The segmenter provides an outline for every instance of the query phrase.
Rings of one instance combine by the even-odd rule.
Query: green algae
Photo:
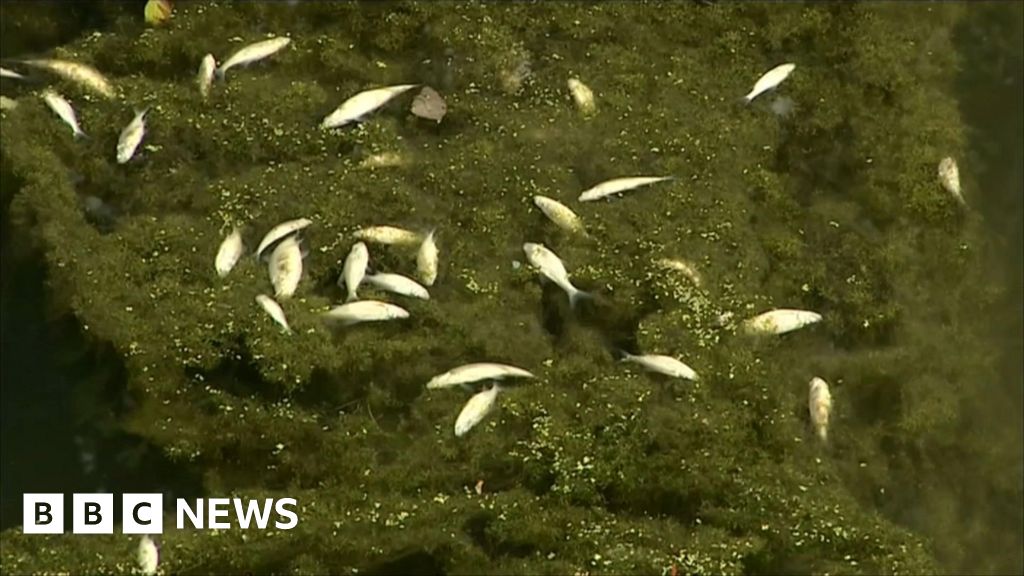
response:
[[[120,425],[159,446],[171,460],[201,469],[206,494],[298,498],[301,524],[293,531],[164,532],[162,562],[169,572],[343,573],[400,572],[415,558],[447,573],[657,573],[718,574],[774,573],[926,574],[965,560],[925,526],[905,521],[898,500],[951,453],[967,454],[983,440],[953,441],[968,425],[958,406],[983,394],[970,386],[991,369],[970,321],[997,295],[980,291],[979,225],[937,187],[934,167],[942,156],[964,157],[965,131],[949,89],[958,67],[950,33],[963,16],[962,7],[697,5],[413,3],[287,5],[181,2],[167,28],[147,30],[123,15],[110,33],[88,36],[56,53],[91,62],[114,79],[123,97],[101,102],[62,82],[92,139],[77,143],[32,96],[3,118],[3,161],[24,184],[11,203],[12,224],[47,264],[53,298],[76,316],[89,338],[111,343],[125,363],[127,392],[138,401]],[[334,285],[355,228],[376,223],[438,231],[442,268],[430,302],[409,302],[410,320],[333,332],[317,316],[343,295]],[[296,297],[283,306],[296,333],[284,336],[252,301],[269,287],[264,266],[247,256],[224,281],[213,273],[213,254],[230,227],[243,225],[250,250],[271,225],[307,216],[305,275]],[[7,531],[2,554],[4,569],[16,572],[128,573],[133,567],[132,537],[30,537]],[[484,359],[528,366],[542,377],[503,395],[500,409],[459,442],[451,428],[466,395],[452,390],[424,394],[423,382],[455,365]],[[366,88],[406,82],[434,83],[448,100],[449,114],[439,127],[402,113],[400,98],[364,124],[326,133],[316,125],[341,99]],[[678,178],[604,203],[574,204],[593,237],[584,240],[559,233],[533,211],[528,198],[540,192],[571,204],[579,191],[607,177],[671,173]],[[293,45],[268,61],[231,72],[204,103],[193,82],[194,69],[208,50],[220,57],[268,33],[292,35]],[[564,294],[513,265],[529,240],[545,241],[566,261],[577,285],[598,295],[573,318]],[[804,307],[824,313],[824,324],[780,339],[747,339],[715,321],[726,311],[741,319],[772,307]],[[632,340],[641,351],[679,355],[703,376],[698,383],[670,383],[617,364],[605,346]],[[746,109],[736,102],[761,72],[787,59],[799,64],[781,90],[798,104],[792,117],[778,118],[759,100]],[[816,374],[832,382],[836,405],[831,446],[817,446],[806,422],[806,382]],[[140,158],[121,168],[111,161],[119,127],[144,105],[153,106]],[[124,212],[114,232],[102,235],[80,213],[78,194],[94,194]],[[598,114],[580,118],[564,87],[577,74],[598,96]],[[658,257],[692,258],[705,280],[701,288],[653,266]],[[373,246],[374,266],[411,273],[414,250]],[[393,150],[409,160],[397,168],[360,169],[361,159]],[[962,168],[969,203],[974,182]]]

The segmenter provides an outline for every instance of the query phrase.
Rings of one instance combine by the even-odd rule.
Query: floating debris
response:
[[[144,16],[146,24],[152,26],[157,26],[162,24],[169,20],[173,11],[173,6],[171,0],[148,0],[144,9]]]
[[[411,108],[411,112],[418,117],[437,121],[439,124],[447,112],[447,106],[445,101],[438,92],[428,86],[424,86],[420,92],[414,99]]]

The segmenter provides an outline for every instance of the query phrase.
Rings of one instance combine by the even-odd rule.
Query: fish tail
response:
[[[619,361],[624,361],[628,360],[631,354],[625,350],[616,346],[612,346],[610,350],[614,358]]]
[[[580,301],[583,300],[592,300],[594,297],[592,293],[587,292],[577,289],[569,294],[570,305],[571,309],[576,310]]]
[[[76,140],[83,140],[87,141],[91,138],[83,131],[79,130],[73,132],[73,138]]]
[[[225,79],[226,70],[222,67],[217,67],[214,72],[215,78],[219,81],[223,82]]]
[[[749,105],[751,101],[752,101],[754,97],[752,94],[748,93],[748,94],[741,97],[739,101],[744,105]]]
[[[353,291],[348,294],[346,298],[346,302],[351,302],[359,299],[356,291]]]

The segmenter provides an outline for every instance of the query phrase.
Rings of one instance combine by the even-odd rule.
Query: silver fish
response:
[[[288,323],[282,307],[272,298],[264,294],[259,294],[255,299],[256,301],[273,320],[281,327],[283,332],[290,334],[292,331]]]
[[[75,138],[83,138],[85,134],[80,127],[74,110],[69,102],[62,95],[48,89],[43,91],[41,95],[45,102],[67,125],[71,127]]]
[[[823,316],[815,312],[793,309],[773,309],[747,320],[743,324],[744,331],[749,334],[768,334],[777,335],[787,333],[821,321]]]
[[[795,64],[791,63],[786,63],[775,67],[763,75],[756,81],[754,86],[750,92],[744,96],[745,103],[749,103],[759,95],[776,87],[790,75],[795,68]]]
[[[622,354],[622,361],[636,364],[649,371],[658,373],[675,378],[679,378],[698,381],[699,377],[695,370],[679,360],[670,356],[650,354],[640,355],[634,355],[624,352]]]
[[[241,232],[238,228],[234,228],[230,234],[224,239],[220,245],[215,261],[215,268],[219,277],[223,278],[227,276],[239,260],[244,251],[244,247]]]
[[[456,437],[461,437],[474,427],[488,415],[495,405],[500,388],[498,385],[494,385],[488,389],[478,393],[471,397],[460,412],[456,420],[454,431]]]
[[[48,70],[65,79],[79,84],[107,98],[112,98],[116,96],[113,86],[99,71],[88,65],[76,62],[54,59],[23,60],[24,64],[41,68]]]
[[[25,76],[15,71],[0,67],[0,77],[4,78],[19,79],[25,79]]]
[[[269,246],[281,239],[305,228],[312,224],[312,220],[305,218],[297,219],[286,221],[272,228],[262,239],[255,253],[258,256]]]
[[[159,563],[159,551],[157,545],[149,535],[143,535],[140,539],[137,551],[137,560],[139,567],[139,572],[144,576],[152,576],[156,574]]]
[[[347,326],[362,322],[383,321],[408,318],[409,314],[406,310],[393,304],[374,300],[361,300],[334,307],[324,314],[330,320],[340,322],[343,326]]]
[[[148,107],[136,113],[132,120],[122,131],[119,137],[116,150],[116,158],[118,164],[125,164],[132,158],[143,138],[145,134],[145,116],[148,111]]]
[[[569,297],[571,307],[575,308],[580,298],[590,298],[590,294],[575,287],[569,279],[568,274],[563,263],[558,256],[542,244],[536,243],[524,243],[523,249],[528,261],[544,276],[566,291]]]
[[[357,94],[344,101],[336,110],[322,120],[321,127],[325,129],[337,128],[361,119],[368,114],[383,106],[393,98],[419,85],[417,84],[407,84],[390,86],[364,91]]]
[[[580,234],[587,234],[579,216],[566,206],[560,202],[551,198],[539,195],[533,197],[534,204],[542,211],[542,213],[558,227],[569,232]]]
[[[427,289],[414,280],[403,275],[390,273],[379,273],[365,276],[365,282],[379,289],[405,296],[427,300],[431,298]]]
[[[531,378],[537,377],[527,370],[506,364],[496,363],[472,363],[457,367],[432,378],[426,385],[426,389],[441,389],[475,382],[483,380],[498,380],[511,377]]]
[[[347,290],[347,301],[352,301],[358,298],[357,291],[360,284],[363,280],[365,276],[369,258],[367,246],[362,242],[357,242],[351,249],[345,261],[343,268],[342,276],[340,280],[344,283]]]
[[[596,111],[596,107],[594,99],[594,95],[591,89],[576,78],[571,78],[567,80],[567,86],[574,101],[581,112],[585,115],[591,115]]]
[[[246,65],[261,60],[270,56],[284,48],[290,44],[291,39],[287,37],[277,37],[266,40],[257,42],[244,47],[233,54],[217,69],[215,73],[218,78],[223,79],[226,73],[230,68],[241,65]]]
[[[268,273],[275,290],[275,298],[279,300],[287,299],[293,296],[302,276],[302,255],[300,247],[294,236],[289,236],[276,245],[271,254],[268,264]]]
[[[945,190],[949,193],[962,205],[967,205],[962,194],[958,167],[956,161],[951,157],[946,157],[941,160],[938,166],[938,176],[940,183]]]
[[[201,62],[196,79],[200,94],[203,99],[207,98],[213,81],[216,69],[216,62],[215,57],[211,54],[206,54]]]
[[[398,244],[416,244],[421,242],[422,238],[420,234],[400,228],[392,226],[374,226],[359,229],[352,234],[355,238],[363,241],[391,245]]]
[[[433,286],[436,280],[438,272],[438,249],[434,238],[435,232],[433,229],[423,241],[417,253],[417,270],[421,279],[426,286]]]
[[[669,176],[662,177],[628,177],[612,179],[601,183],[581,193],[578,199],[581,202],[594,201],[615,194],[655,183],[673,179],[675,177]]]
[[[815,431],[822,442],[827,442],[829,421],[832,408],[832,400],[829,388],[827,382],[820,378],[814,376],[809,384],[809,389],[808,402],[810,418]]]

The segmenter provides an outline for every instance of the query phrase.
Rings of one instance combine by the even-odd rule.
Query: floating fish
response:
[[[352,301],[358,298],[357,291],[360,284],[363,280],[365,276],[369,258],[367,246],[362,242],[357,242],[351,249],[344,263],[342,275],[340,279],[345,285],[347,292],[347,301]]]
[[[571,78],[567,80],[567,85],[571,95],[577,106],[584,115],[591,115],[596,111],[596,107],[593,93],[591,89],[576,78]]]
[[[244,246],[240,229],[234,228],[230,234],[224,239],[220,245],[215,261],[215,268],[219,277],[223,278],[227,276],[239,260],[244,251]]]
[[[340,322],[343,326],[347,326],[362,322],[383,321],[408,318],[409,314],[406,310],[394,304],[373,300],[361,300],[334,307],[324,314],[328,319]]]
[[[427,289],[414,280],[403,275],[390,273],[379,273],[372,275],[366,275],[365,282],[379,289],[401,295],[425,300],[429,300],[430,296]]]
[[[407,84],[405,85],[397,85],[364,91],[357,94],[344,101],[336,110],[322,120],[321,127],[325,129],[338,128],[352,122],[358,121],[368,114],[383,106],[393,98],[419,85],[416,84]]]
[[[569,232],[585,235],[586,233],[584,226],[579,216],[566,206],[560,202],[554,199],[539,195],[533,197],[534,204],[541,210],[543,214],[557,226],[562,229]]]
[[[144,576],[152,576],[156,574],[159,562],[159,551],[157,545],[149,535],[143,535],[140,539],[137,551],[137,559],[140,573]]]
[[[275,37],[270,39],[251,44],[244,47],[233,54],[215,71],[215,75],[220,79],[224,79],[226,73],[230,68],[241,65],[247,65],[268,57],[281,50],[290,44],[291,39],[287,37]]]
[[[132,158],[143,138],[145,134],[145,116],[149,108],[137,112],[130,123],[123,129],[118,140],[116,151],[117,164],[125,164]]]
[[[202,60],[197,74],[196,81],[202,98],[205,99],[208,97],[214,77],[216,69],[216,62],[215,57],[211,54],[206,54]]]
[[[433,229],[422,242],[417,254],[417,270],[420,278],[426,286],[430,287],[435,283],[438,272],[438,249],[435,240],[435,232]]]
[[[456,420],[454,431],[456,437],[461,437],[474,427],[488,415],[495,405],[498,393],[500,389],[498,385],[494,385],[488,389],[478,393],[471,397],[460,412]]]
[[[264,236],[255,253],[258,257],[269,246],[287,236],[299,231],[312,224],[312,221],[306,218],[298,218],[300,219],[291,220],[284,222],[274,227]]]
[[[686,379],[695,381],[699,379],[698,374],[689,366],[677,359],[670,356],[650,354],[640,355],[635,355],[625,352],[621,352],[622,357],[622,361],[636,364],[649,371],[659,373],[670,377]]]
[[[0,67],[0,77],[5,78],[24,80],[27,77],[15,71]]]
[[[949,193],[962,205],[967,205],[962,194],[957,163],[952,157],[946,157],[939,162],[938,169],[938,178],[943,188]]]
[[[294,236],[289,236],[276,245],[271,254],[268,264],[268,273],[275,290],[275,299],[280,300],[291,298],[294,294],[300,281],[302,273],[302,255],[300,247]]]
[[[13,110],[18,107],[18,102],[11,98],[4,96],[0,95],[0,111],[4,111]]]
[[[655,264],[663,268],[679,272],[686,276],[695,286],[700,287],[702,283],[701,277],[693,264],[687,261],[676,259],[662,258],[655,261]]]
[[[272,298],[263,294],[261,294],[255,297],[256,302],[260,305],[281,328],[284,333],[290,334],[292,331],[288,323],[283,310],[279,303]]]
[[[61,95],[49,89],[43,91],[41,95],[46,104],[69,126],[72,128],[74,137],[79,138],[85,137],[85,133],[81,130],[74,110],[69,102]]]
[[[759,95],[776,87],[789,76],[795,68],[795,64],[791,63],[785,63],[772,69],[760,77],[756,82],[753,88],[744,98],[745,103],[749,103]]]
[[[809,384],[808,404],[811,422],[818,436],[822,442],[826,442],[828,435],[829,420],[832,408],[832,400],[829,388],[827,382],[820,378],[814,376]]]
[[[424,86],[421,91],[414,99],[411,107],[411,111],[415,116],[435,121],[440,123],[446,113],[447,109],[445,100],[432,88],[428,86]]]
[[[558,256],[542,244],[536,243],[524,243],[523,249],[529,262],[538,269],[540,273],[564,290],[568,294],[571,308],[575,308],[580,299],[592,297],[589,293],[580,290],[573,285],[569,279],[568,274],[563,263]]]
[[[146,23],[151,26],[155,26],[160,25],[167,21],[171,16],[173,9],[172,4],[170,0],[148,0],[144,9],[144,18]]]
[[[777,335],[787,333],[821,321],[823,316],[815,312],[795,309],[774,309],[749,319],[743,323],[744,331],[749,334],[768,334]]]
[[[70,61],[51,59],[22,60],[24,64],[48,70],[68,80],[83,86],[108,98],[112,98],[116,96],[113,86],[99,71],[88,65]]]
[[[675,177],[669,176],[663,177],[628,177],[612,179],[601,183],[585,191],[579,196],[578,200],[582,202],[594,201],[608,196],[640,187],[672,179]]]
[[[470,363],[450,370],[431,379],[426,385],[426,389],[439,389],[477,382],[483,380],[499,380],[510,377],[535,378],[536,376],[527,370],[506,364],[496,363]]]
[[[392,226],[374,226],[359,229],[352,234],[355,238],[363,241],[389,245],[400,244],[417,244],[421,242],[422,238],[420,234],[404,229]]]

